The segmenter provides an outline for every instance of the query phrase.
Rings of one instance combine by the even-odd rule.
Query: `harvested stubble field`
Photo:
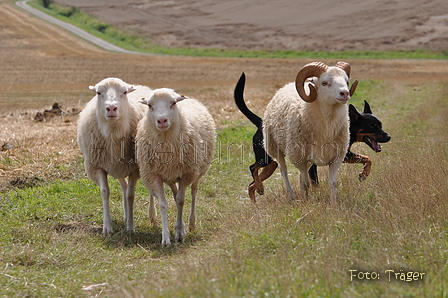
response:
[[[255,206],[247,198],[246,186],[251,181],[247,165],[253,162],[249,146],[254,129],[235,108],[232,96],[234,85],[243,70],[248,76],[246,97],[251,108],[260,115],[276,90],[294,78],[299,68],[312,60],[213,58],[125,55],[105,52],[15,8],[7,2],[0,2],[0,101],[2,107],[0,121],[0,141],[12,144],[15,148],[0,153],[0,213],[2,220],[0,231],[0,295],[7,297],[80,297],[84,296],[133,297],[301,297],[446,297],[448,246],[448,188],[447,179],[448,157],[448,62],[424,60],[350,60],[353,77],[361,81],[353,102],[359,110],[366,99],[392,138],[377,155],[364,145],[356,146],[355,151],[370,156],[373,161],[372,175],[361,184],[355,178],[361,166],[345,164],[339,173],[339,202],[334,207],[327,203],[326,169],[319,170],[324,186],[314,191],[308,200],[292,203],[287,200],[278,174],[266,183],[266,193]],[[113,180],[112,211],[116,234],[106,240],[100,236],[101,202],[98,189],[83,175],[82,160],[76,141],[76,116],[67,115],[44,122],[35,122],[32,116],[58,102],[65,109],[82,107],[93,95],[86,87],[110,76],[119,77],[128,82],[156,87],[170,87],[204,102],[217,121],[219,128],[217,159],[200,187],[198,203],[198,229],[188,235],[185,243],[167,248],[160,248],[160,226],[150,226],[146,217],[147,191],[139,184],[136,205],[136,232],[131,235],[125,234],[118,185]],[[426,273],[421,281],[397,281],[393,273],[389,282],[386,270]],[[359,280],[351,278],[350,270],[379,273],[380,280]],[[172,231],[174,223],[174,204],[170,204],[169,217]],[[291,167],[292,182],[298,186],[297,173]],[[331,65],[337,61],[323,61]]]

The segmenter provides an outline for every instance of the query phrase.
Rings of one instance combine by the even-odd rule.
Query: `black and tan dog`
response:
[[[357,154],[350,151],[352,145],[356,142],[365,142],[373,151],[378,152],[382,151],[379,143],[385,143],[389,141],[391,137],[382,129],[382,123],[372,113],[368,103],[364,100],[364,109],[363,113],[359,113],[353,105],[349,104],[350,130],[350,140],[349,147],[343,162],[346,163],[362,163],[364,166],[363,171],[359,173],[358,178],[361,182],[369,176],[372,162],[368,156]],[[270,177],[278,165],[266,152],[263,145],[262,120],[261,118],[249,110],[244,101],[245,74],[243,72],[235,88],[234,93],[235,102],[240,111],[258,128],[254,135],[252,144],[255,155],[256,162],[249,166],[254,181],[249,186],[248,190],[251,200],[255,203],[255,190],[261,195],[264,193],[263,181]],[[314,186],[318,186],[317,166],[312,164],[308,172]],[[260,173],[257,172],[261,169]]]

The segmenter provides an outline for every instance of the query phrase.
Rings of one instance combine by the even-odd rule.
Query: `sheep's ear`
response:
[[[184,95],[180,95],[176,100],[176,102],[178,102],[188,98],[188,97]]]
[[[90,85],[89,87],[89,91],[90,90],[96,93],[97,91],[96,86],[94,85]]]
[[[187,98],[188,98],[188,97],[184,95],[180,95],[175,101],[176,101],[176,103],[181,101]]]
[[[126,93],[130,93],[136,90],[137,89],[133,86],[128,86],[126,91],[128,92]]]
[[[147,105],[148,105],[148,100],[144,98],[140,98],[142,99],[137,101],[141,103]]]

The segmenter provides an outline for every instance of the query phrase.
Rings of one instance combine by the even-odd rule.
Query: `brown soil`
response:
[[[0,145],[7,142],[13,145],[13,149],[0,152],[0,190],[24,182],[79,177],[83,171],[78,164],[81,158],[76,142],[76,116],[63,116],[36,123],[33,118],[37,112],[49,109],[57,101],[63,109],[80,108],[94,95],[87,89],[89,85],[111,76],[119,77],[130,83],[147,85],[151,87],[171,87],[186,95],[200,99],[207,105],[218,122],[227,119],[244,119],[233,103],[233,88],[243,70],[248,76],[246,92],[248,104],[255,112],[261,115],[267,103],[277,89],[294,78],[299,68],[312,60],[216,58],[199,58],[117,54],[104,51],[16,8],[7,1],[0,1],[0,103]],[[351,60],[352,77],[356,79],[378,79],[392,81],[398,88],[404,84],[421,84],[427,82],[448,80],[448,61],[392,60]],[[330,65],[337,61],[323,60]]]

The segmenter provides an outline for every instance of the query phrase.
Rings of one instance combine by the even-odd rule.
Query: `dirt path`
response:
[[[94,44],[106,50],[120,53],[131,54],[145,54],[126,50],[97,37],[75,26],[65,22],[59,20],[36,9],[32,7],[27,4],[30,0],[24,0],[22,1],[17,1],[16,4],[17,6],[38,17],[46,21],[56,25],[84,39],[89,42]]]

